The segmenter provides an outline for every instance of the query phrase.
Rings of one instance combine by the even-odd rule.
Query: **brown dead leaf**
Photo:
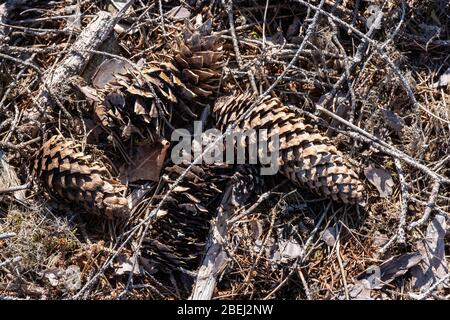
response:
[[[390,110],[385,109],[381,109],[381,113],[387,125],[393,130],[400,136],[401,135],[404,124],[404,120],[400,118],[398,114]]]
[[[92,79],[92,83],[94,87],[100,89],[104,88],[107,83],[113,79],[116,74],[123,73],[129,68],[133,68],[130,64],[125,61],[114,58],[106,60],[100,64],[95,73]]]
[[[377,189],[381,197],[386,198],[392,194],[394,183],[392,178],[390,174],[386,169],[382,168],[376,168],[370,165],[364,169],[364,173],[367,178]]]
[[[401,255],[392,257],[385,261],[379,266],[372,266],[362,273],[356,278],[360,280],[366,279],[370,285],[370,289],[380,289],[400,276],[404,275],[407,271],[418,264],[422,260],[422,256],[418,253],[406,253]]]
[[[138,146],[136,153],[132,160],[136,167],[122,167],[120,177],[123,182],[131,183],[140,180],[158,181],[160,177],[160,173],[163,165],[167,150],[170,144],[167,140],[153,144]]]
[[[417,243],[417,247],[419,252],[423,258],[422,262],[413,268],[411,271],[413,278],[413,284],[415,288],[419,288],[423,291],[427,290],[436,282],[448,274],[448,268],[445,256],[445,246],[446,222],[446,218],[442,215],[436,215],[434,219],[428,225],[425,239]]]
[[[188,19],[191,17],[191,13],[190,10],[182,6],[177,6],[175,7],[174,7],[166,13],[166,15],[174,20],[183,20]]]

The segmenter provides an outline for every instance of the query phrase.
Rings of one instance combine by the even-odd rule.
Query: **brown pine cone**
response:
[[[210,222],[221,199],[221,193],[231,174],[232,167],[216,165],[195,165],[169,196],[162,209],[165,214],[159,218],[153,223],[143,243],[143,256],[148,259],[161,271],[169,273],[183,270],[195,271],[198,267],[204,251],[210,228]],[[174,165],[165,169],[166,174],[164,175],[165,185],[162,192],[154,197],[158,199],[162,198],[170,185],[174,183],[189,164],[185,163],[178,165]]]
[[[320,133],[317,128],[305,123],[303,118],[288,108],[277,98],[266,97],[259,105],[254,108],[247,119],[238,124],[239,129],[268,129],[269,147],[271,143],[271,135],[279,134],[280,144],[280,152],[278,156],[278,163],[281,173],[294,182],[307,187],[317,194],[330,197],[334,200],[346,203],[357,203],[363,206],[363,184],[347,159],[336,148],[328,138]],[[248,93],[234,96],[218,100],[214,108],[217,118],[218,125],[224,132],[227,126],[233,123],[248,109],[255,99],[254,95]]]
[[[173,54],[168,57],[161,57],[161,61],[150,61],[145,63],[143,67],[138,70],[130,67],[126,71],[115,75],[114,79],[107,84],[104,89],[98,91],[96,95],[99,102],[95,107],[95,113],[103,127],[107,129],[120,129],[122,137],[129,137],[131,131],[137,131],[144,135],[147,129],[154,130],[161,113],[176,114],[172,121],[182,121],[171,125],[176,127],[193,119],[199,110],[191,110],[196,104],[200,105],[213,95],[218,89],[223,63],[223,49],[218,37],[211,34],[211,19],[195,29],[189,22],[184,28],[182,33],[172,47]],[[154,95],[149,85],[154,88],[156,96],[161,100],[168,109],[173,108],[172,113],[157,106]]]
[[[127,199],[122,194],[126,187],[119,182],[113,179],[106,178],[107,169],[96,163],[92,163],[90,156],[80,152],[79,147],[75,142],[66,139],[60,135],[55,135],[49,139],[35,155],[33,171],[33,176],[38,179],[48,192],[52,196],[67,203],[81,204],[89,212],[109,218],[127,216],[129,212],[128,203]]]

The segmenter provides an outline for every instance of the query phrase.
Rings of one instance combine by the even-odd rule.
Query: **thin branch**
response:
[[[244,67],[241,55],[239,50],[239,46],[236,34],[233,12],[233,4],[232,0],[228,0],[226,4],[225,1],[227,0],[222,0],[222,3],[225,7],[228,14],[228,16],[230,27],[230,32],[232,39],[233,46],[236,57],[236,60],[240,69],[243,71]],[[247,73],[248,74],[253,91],[257,94],[259,93],[256,84],[254,76],[251,72],[252,71],[248,70]]]
[[[441,184],[440,180],[436,180],[433,184],[430,196],[423,215],[422,218],[414,222],[413,222],[408,226],[408,230],[410,230],[417,227],[422,225],[427,222],[430,216],[431,212],[435,205],[436,200]]]
[[[405,230],[406,220],[408,205],[409,197],[408,188],[400,160],[398,158],[394,158],[394,161],[399,177],[401,192],[401,199],[400,214],[399,223],[397,231],[398,236],[397,239],[397,243],[401,244],[405,244]]]
[[[17,234],[13,232],[8,232],[10,233],[4,233],[0,234],[0,240],[5,240],[16,236]]]
[[[445,282],[450,279],[450,273],[449,273],[443,277],[433,284],[428,290],[423,293],[419,295],[411,293],[408,295],[412,298],[418,300],[422,300],[429,296],[436,288]]]
[[[10,193],[23,190],[29,189],[31,185],[30,183],[28,183],[18,186],[6,188],[4,189],[0,188],[0,194],[6,193]],[[1,236],[0,239],[1,241]]]
[[[349,133],[352,137],[357,139],[361,137],[363,141],[369,141],[375,144],[377,148],[386,153],[407,163],[415,168],[420,170],[434,179],[446,184],[450,183],[450,179],[447,178],[435,172],[426,166],[420,163],[416,160],[403,152],[376,137],[362,129],[344,119],[340,117],[334,113],[318,105],[316,105],[317,110],[340,122],[361,135],[356,135]]]
[[[450,121],[442,118],[434,114],[423,106],[417,101],[409,83],[409,82],[395,65],[387,54],[384,49],[385,44],[381,45],[376,41],[372,39],[357,29],[353,26],[349,24],[337,17],[326,11],[303,0],[294,0],[300,3],[316,11],[316,12],[320,12],[334,21],[342,25],[353,32],[360,37],[363,42],[369,43],[375,47],[377,51],[380,55],[388,64],[400,80],[401,83],[412,103],[415,110],[419,109],[419,108],[433,117],[450,125]],[[381,18],[379,13],[378,17]]]
[[[23,152],[27,152],[23,150],[23,148],[33,143],[37,142],[41,140],[41,137],[37,137],[35,138],[30,140],[19,144],[12,144],[14,143],[0,141],[0,148],[8,148],[16,151]]]

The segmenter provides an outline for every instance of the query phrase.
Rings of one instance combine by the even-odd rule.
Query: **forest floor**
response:
[[[450,3],[446,0],[162,0],[158,1],[92,0],[11,0],[0,3],[0,299],[261,299],[449,299],[450,207]],[[192,129],[193,119],[201,120],[207,129],[215,126],[213,104],[222,97],[252,91],[259,100],[268,95],[279,98],[300,120],[316,128],[349,160],[364,186],[364,205],[346,204],[314,193],[281,175],[261,176],[256,166],[221,164],[175,164],[170,156],[175,144],[169,137],[174,128]],[[97,203],[80,190],[86,172],[106,188],[118,188],[112,201],[126,201],[128,215],[112,219],[79,204]],[[213,77],[215,70],[193,68],[221,58],[217,87],[207,84],[182,93],[209,98],[192,106],[180,98],[176,78],[152,73],[169,61],[177,66],[190,65],[179,77],[184,81]],[[106,109],[107,116],[117,125],[110,131],[101,119],[99,106],[107,106],[121,103],[124,109]],[[126,96],[105,84],[121,73]],[[66,141],[63,147],[46,152],[45,144],[53,136]],[[63,167],[64,152],[87,166]],[[188,56],[198,40],[201,44],[200,61]],[[189,38],[193,27],[208,33],[203,39]],[[40,164],[53,167],[43,179]],[[141,67],[152,60],[152,70]],[[190,39],[188,47],[179,44]]]

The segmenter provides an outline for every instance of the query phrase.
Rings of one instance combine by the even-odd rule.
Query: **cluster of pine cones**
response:
[[[280,99],[275,97],[266,97],[254,107],[246,119],[240,119],[258,97],[252,93],[246,92],[214,98],[221,93],[220,85],[225,56],[220,37],[213,34],[211,20],[197,24],[187,23],[171,51],[171,55],[159,61],[148,61],[141,67],[130,67],[119,73],[103,88],[96,91],[93,112],[98,123],[112,138],[123,142],[134,138],[144,140],[156,140],[167,135],[166,130],[188,126],[207,105],[214,105],[213,109],[217,127],[223,131],[231,124],[236,124],[238,129],[268,129],[268,144],[276,133],[280,139],[280,152],[277,158],[280,173],[301,187],[305,187],[317,194],[344,203],[362,204],[364,200],[363,184],[345,155],[338,151],[331,141],[315,127],[305,123],[303,118],[286,107]],[[129,217],[132,209],[128,198],[129,188],[123,184],[104,167],[92,160],[75,141],[59,134],[48,139],[34,157],[33,176],[51,197],[68,204],[81,205],[88,212],[112,219]],[[198,233],[207,233],[217,197],[226,179],[220,175],[214,176],[214,169],[207,173],[199,165],[170,198],[166,206],[167,215],[160,219],[166,222],[153,228],[158,236],[146,241],[152,252],[157,252],[155,259],[165,265],[182,267],[198,257],[204,244],[198,241]],[[170,184],[175,181],[185,167],[169,165],[166,169]],[[203,194],[194,195],[183,192],[198,185]],[[180,256],[172,246],[187,246],[186,255]],[[179,203],[185,203],[181,211]],[[166,228],[168,222],[172,227]]]

